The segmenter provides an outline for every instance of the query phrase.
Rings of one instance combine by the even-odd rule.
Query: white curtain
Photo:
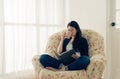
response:
[[[4,30],[2,30],[4,34],[3,38],[4,40],[3,47],[4,45],[4,62],[1,63],[5,65],[4,68],[5,73],[9,73],[27,70],[29,69],[33,69],[32,62],[32,57],[37,54],[41,54],[45,52],[44,51],[48,37],[52,34],[60,30],[64,29],[65,20],[64,1],[64,0],[4,0],[4,19],[3,17],[4,23]],[[0,60],[2,60],[1,58]]]

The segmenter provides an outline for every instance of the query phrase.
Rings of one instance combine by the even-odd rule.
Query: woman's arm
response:
[[[65,33],[61,36],[61,40],[58,46],[57,51],[59,54],[62,52],[63,48],[63,42],[65,37]]]
[[[62,45],[63,47],[63,40],[62,38],[57,49],[57,53],[61,54],[60,53],[62,52],[63,48]]]
[[[84,37],[83,42],[83,49],[84,55],[89,56],[88,53],[88,43],[86,39]]]
[[[79,50],[82,50],[80,52],[80,56],[76,54],[73,54],[72,57],[76,59],[83,55],[88,56],[89,56],[88,53],[88,43],[86,39],[85,38],[82,38],[81,42],[82,40],[81,46],[82,44],[82,48],[80,45]]]
[[[63,43],[65,38],[71,39],[70,38],[72,33],[68,31],[67,31],[64,33],[63,34],[61,37],[61,40],[58,46],[57,51],[59,53],[60,53],[64,50],[63,47]]]

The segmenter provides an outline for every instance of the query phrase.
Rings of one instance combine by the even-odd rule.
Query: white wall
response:
[[[99,32],[105,37],[106,35],[106,0],[67,0],[67,10],[66,14],[67,18],[67,22],[72,21],[70,20],[75,20],[79,22],[81,28],[89,28],[95,30]]]

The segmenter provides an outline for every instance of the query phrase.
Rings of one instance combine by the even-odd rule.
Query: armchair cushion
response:
[[[42,79],[88,79],[87,76],[87,72],[86,74],[85,70],[73,71],[53,71],[45,69],[42,69],[39,75],[39,78]],[[53,73],[54,73],[54,74],[53,75]]]

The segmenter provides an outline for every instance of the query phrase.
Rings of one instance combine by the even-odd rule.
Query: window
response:
[[[32,58],[34,55],[44,53],[45,46],[47,41],[48,37],[55,32],[63,28],[64,28],[64,6],[64,0],[4,0],[4,25],[5,31],[4,29],[5,37],[5,73],[20,71],[28,69],[30,69],[33,67],[32,64]]]

